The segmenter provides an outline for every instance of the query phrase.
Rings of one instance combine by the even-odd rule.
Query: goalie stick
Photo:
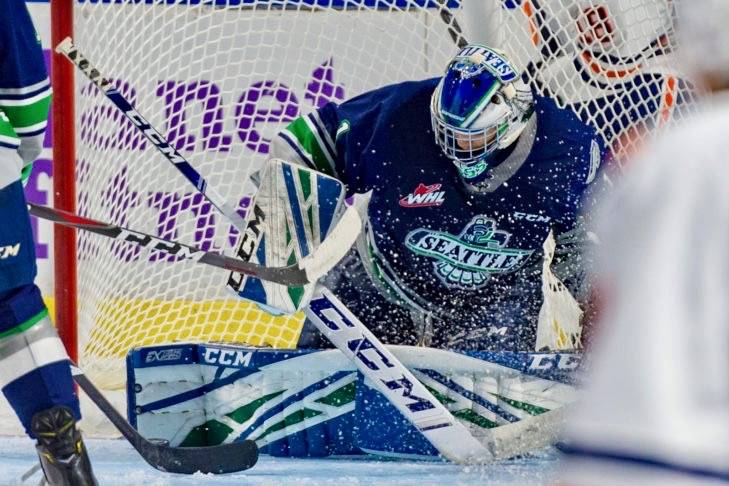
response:
[[[509,458],[551,445],[557,438],[566,413],[563,407],[487,430],[475,436],[462,424],[435,397],[364,325],[351,311],[325,287],[318,284],[314,296],[305,314],[325,336],[353,362],[374,387],[388,399],[429,441],[444,457],[461,464],[482,464]]]
[[[351,232],[342,234],[349,237],[344,241],[326,239],[320,251],[305,258],[296,264],[284,267],[267,267],[216,253],[204,251],[197,248],[157,237],[141,232],[83,217],[69,212],[32,204],[28,204],[30,214],[62,225],[81,229],[116,240],[124,241],[209,265],[241,273],[288,286],[298,286],[314,282],[329,271],[348,250],[359,232],[361,220],[355,204],[346,210],[340,223],[347,227]]]
[[[111,404],[86,376],[82,370],[72,363],[71,368],[73,378],[89,397],[147,462],[153,467],[161,471],[185,474],[193,474],[197,472],[218,474],[242,471],[250,468],[257,463],[258,456],[258,449],[254,441],[248,440],[215,446],[199,447],[172,447],[161,441],[148,440],[139,434],[129,423]]]

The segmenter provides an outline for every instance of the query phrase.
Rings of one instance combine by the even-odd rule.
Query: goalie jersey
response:
[[[338,105],[331,102],[312,113],[294,120],[273,142],[273,156],[301,163],[342,180],[349,194],[372,191],[367,230],[358,245],[358,256],[344,261],[326,284],[381,338],[392,344],[425,344],[462,349],[534,350],[537,319],[542,301],[543,245],[551,231],[557,238],[555,261],[562,270],[560,277],[575,292],[579,291],[581,276],[578,218],[582,197],[600,165],[604,147],[593,130],[577,119],[571,111],[559,109],[549,98],[535,97],[535,112],[519,140],[512,145],[492,173],[494,177],[477,189],[465,185],[452,162],[444,155],[433,138],[428,105],[438,78],[383,87]]]

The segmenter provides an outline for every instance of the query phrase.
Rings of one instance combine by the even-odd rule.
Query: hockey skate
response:
[[[80,433],[77,428],[72,412],[68,407],[58,406],[39,412],[33,416],[31,424],[32,430],[38,441],[36,446],[45,478],[45,483],[54,486],[94,486],[99,485],[93,474],[89,458]]]

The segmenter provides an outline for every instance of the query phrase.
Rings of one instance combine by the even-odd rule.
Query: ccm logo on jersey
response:
[[[546,216],[533,214],[520,212],[513,213],[514,219],[519,220],[525,220],[531,222],[543,222],[545,223],[550,221],[552,217]]]
[[[18,244],[0,247],[0,260],[9,258],[14,257],[18,255],[20,250],[20,243],[16,243]]]
[[[581,356],[574,354],[535,354],[531,356],[531,361],[529,365],[529,370],[538,370],[542,371],[558,369],[559,370],[573,370],[577,369],[581,361]]]
[[[445,195],[445,191],[440,191],[441,184],[424,185],[423,183],[419,183],[415,190],[406,196],[399,200],[399,204],[404,207],[422,207],[439,206],[443,204]]]
[[[230,366],[250,366],[251,359],[253,353],[237,350],[214,348],[205,348],[203,355],[203,360],[206,364]]]

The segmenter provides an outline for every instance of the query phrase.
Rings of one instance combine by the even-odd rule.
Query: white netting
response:
[[[465,20],[476,40],[499,46],[511,54],[521,69],[525,70],[530,83],[541,93],[556,98],[560,105],[572,108],[582,120],[597,128],[616,157],[632,152],[648,133],[662,127],[686,113],[681,107],[692,103],[695,95],[681,64],[675,34],[677,0],[481,0]]]
[[[75,42],[83,53],[108,77],[114,78],[139,111],[163,132],[229,203],[248,207],[248,176],[266,156],[268,139],[290,120],[331,100],[345,99],[387,83],[437,76],[457,49],[435,2],[406,0],[212,1],[146,2],[118,0],[110,3],[82,2],[75,6]],[[620,151],[638,134],[670,119],[683,92],[673,53],[673,13],[670,2],[653,0],[590,1],[586,0],[467,0],[468,14],[454,1],[449,5],[468,40],[487,41],[508,51],[527,72],[535,88],[555,95],[593,125]],[[81,232],[79,246],[79,294],[82,364],[102,386],[120,386],[124,381],[122,356],[133,346],[181,340],[245,342],[256,345],[292,346],[298,335],[301,317],[273,319],[225,292],[227,273],[132,248]],[[212,250],[231,252],[238,234],[133,128],[102,95],[79,75],[77,100],[78,202],[79,213]]]

